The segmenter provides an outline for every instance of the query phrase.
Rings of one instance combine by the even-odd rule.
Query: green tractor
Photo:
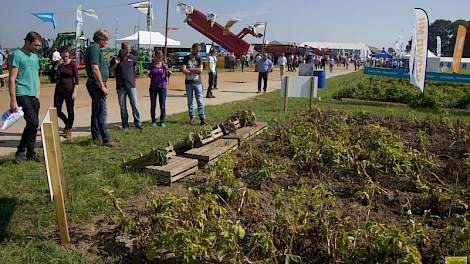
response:
[[[50,64],[50,59],[52,52],[54,48],[58,50],[64,47],[68,48],[71,54],[70,54],[72,59],[75,60],[75,53],[77,45],[76,40],[76,32],[61,32],[63,33],[58,33],[56,39],[52,41],[52,40],[48,39],[44,39],[40,53],[40,60],[41,68],[43,72],[47,72],[50,68],[51,62]],[[82,37],[79,40],[79,45],[81,54],[80,55],[80,62],[78,66],[79,70],[80,69],[84,68],[83,56],[84,48],[88,46],[89,41]]]

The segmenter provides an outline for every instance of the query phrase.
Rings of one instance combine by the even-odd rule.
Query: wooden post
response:
[[[62,244],[66,244],[70,243],[70,237],[69,235],[67,218],[65,209],[65,205],[61,181],[59,166],[59,161],[58,157],[61,154],[57,152],[56,143],[54,136],[54,127],[53,122],[47,122],[42,124],[42,130],[44,141],[46,160],[48,168],[48,172],[51,180],[51,185],[54,197],[54,201],[56,210],[57,221],[59,228],[60,239]]]
[[[284,112],[286,112],[288,108],[288,99],[289,83],[289,76],[286,76],[285,78],[286,82],[285,86],[284,103]]]
[[[313,92],[315,83],[315,77],[312,76],[311,79],[311,83],[309,97],[310,98],[309,105],[309,111],[312,111],[313,96]]]
[[[59,172],[64,199],[67,199],[67,187],[65,179],[65,175],[64,171],[62,155],[61,152],[59,130],[57,109],[50,106],[49,110],[50,118],[51,123],[52,121],[53,131],[53,135],[55,150],[57,154],[57,156]]]

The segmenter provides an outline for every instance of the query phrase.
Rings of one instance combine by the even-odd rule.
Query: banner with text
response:
[[[453,60],[453,66],[452,64],[453,73],[459,73],[461,68],[461,62],[464,49],[465,41],[466,39],[467,29],[464,25],[459,25],[454,49]]]
[[[415,30],[413,40],[416,43],[413,45],[415,49],[413,54],[415,54],[414,58],[409,58],[414,60],[413,66],[410,70],[411,74],[410,83],[416,86],[424,93],[424,87],[425,83],[427,62],[428,46],[428,29],[429,23],[427,14],[424,10],[419,8],[415,8],[416,21],[415,24]]]

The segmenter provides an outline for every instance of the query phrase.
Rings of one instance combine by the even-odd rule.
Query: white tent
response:
[[[132,35],[127,37],[115,40],[117,43],[128,42],[134,45],[139,45],[144,48],[160,47],[164,47],[165,43],[165,36],[158,32],[138,31]],[[168,38],[167,43],[168,47],[178,47],[182,44],[178,41]]]

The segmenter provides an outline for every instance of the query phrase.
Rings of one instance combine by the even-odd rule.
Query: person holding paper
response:
[[[38,32],[29,32],[26,36],[24,46],[20,49],[15,49],[9,59],[9,81],[10,109],[11,113],[18,112],[21,106],[26,124],[15,156],[15,161],[19,164],[25,162],[26,160],[40,162],[40,158],[35,152],[35,146],[37,131],[39,124],[39,117],[38,119],[40,105],[39,98],[40,93],[39,64],[39,59],[36,53],[39,51],[42,45],[42,38]]]

